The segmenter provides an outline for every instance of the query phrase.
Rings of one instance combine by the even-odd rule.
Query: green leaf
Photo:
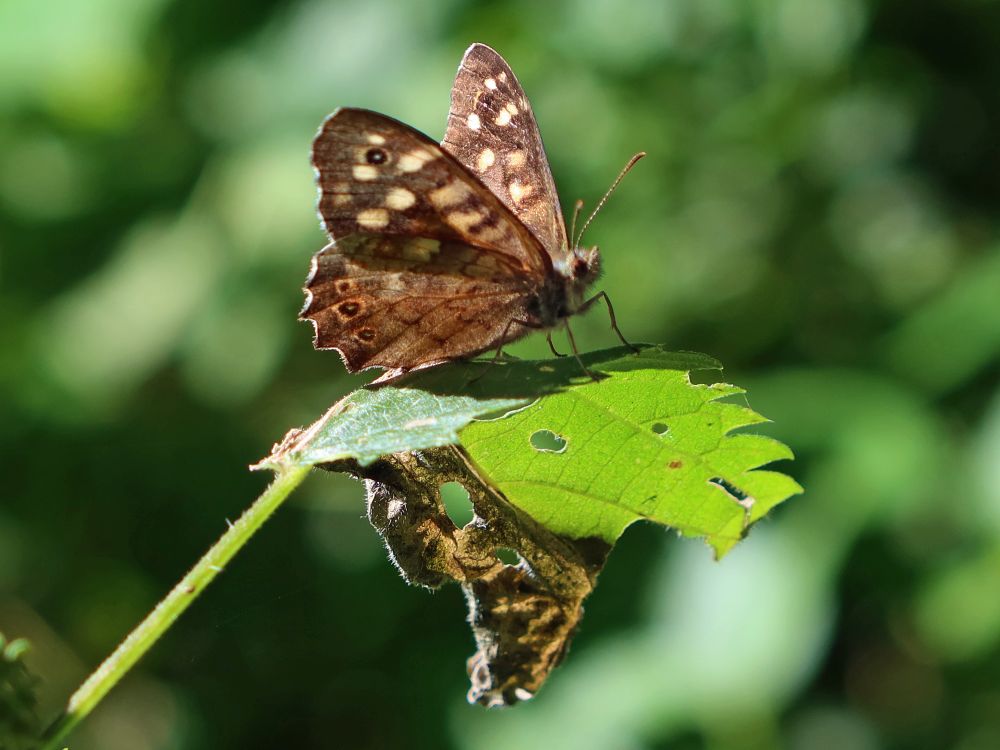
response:
[[[613,358],[587,363],[609,376],[597,382],[586,381],[563,387],[504,419],[472,422],[461,431],[460,442],[481,473],[512,502],[554,532],[574,538],[597,536],[613,543],[629,524],[641,518],[670,526],[687,536],[703,536],[721,558],[744,534],[748,526],[791,495],[801,492],[801,486],[784,474],[757,468],[774,461],[793,457],[790,449],[774,439],[745,433],[729,434],[736,429],[767,420],[746,406],[719,400],[744,391],[728,384],[700,385],[690,383],[689,370],[720,368],[717,362],[701,355],[673,354],[654,347],[644,349],[640,355],[605,353]],[[539,444],[540,439],[556,440],[562,447],[557,452]],[[524,363],[517,366],[540,367],[540,363]]]
[[[704,536],[719,557],[731,548],[752,524],[778,503],[802,489],[784,474],[758,469],[769,462],[793,457],[786,446],[770,438],[731,431],[767,420],[747,407],[719,400],[744,391],[727,384],[695,385],[688,379],[691,371],[722,370],[719,362],[705,355],[644,346],[638,355],[622,347],[583,355],[583,364],[598,377],[589,377],[574,357],[541,361],[464,362],[432,368],[380,386],[369,386],[346,397],[306,431],[293,433],[258,467],[307,466],[351,457],[364,466],[384,455],[461,443],[484,479],[502,491],[509,500],[556,533],[575,538],[596,536],[613,543],[628,524],[643,518],[675,528],[686,536]]]
[[[293,431],[271,455],[253,467],[277,470],[281,465],[308,466],[349,458],[355,459],[364,466],[387,454],[428,449],[458,442],[458,431],[476,417],[525,406],[531,399],[512,397],[478,397],[449,391],[462,386],[461,372],[450,372],[448,367],[412,377],[413,385],[370,387],[353,392],[329,409],[323,417],[303,432]]]

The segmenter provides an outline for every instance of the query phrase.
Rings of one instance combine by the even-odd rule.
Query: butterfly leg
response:
[[[601,291],[582,304],[580,308],[580,312],[584,312],[598,300],[603,298],[607,307],[611,322],[611,327],[623,344],[635,353],[639,353],[640,349],[628,341],[621,332],[617,324],[615,313],[610,299],[605,291]]]
[[[573,355],[577,361],[584,373],[594,381],[598,381],[599,379],[593,372],[589,370],[580,358],[577,346],[567,318],[564,322],[568,338],[571,345]]]
[[[557,351],[553,343],[552,338],[552,333],[551,331],[547,333],[546,338],[550,349],[554,355],[558,357],[568,356],[564,354]]]
[[[500,338],[501,342],[496,351],[493,358],[494,362],[502,356],[502,349],[505,343],[511,328],[515,325],[521,325],[529,329],[538,330],[543,327],[530,321],[518,319],[511,319],[507,324]]]
[[[507,324],[500,338],[500,343],[495,352],[493,357],[487,362],[491,365],[496,364],[503,354],[502,350],[511,328],[516,324],[524,326],[527,328],[537,330],[543,327],[539,325],[525,320],[515,319],[511,319]],[[485,375],[488,370],[488,368],[469,381],[470,383],[478,380]]]
[[[504,356],[502,351],[511,327],[518,321],[512,319],[507,324],[500,338],[500,343],[495,352],[491,362],[495,364],[500,358]]]

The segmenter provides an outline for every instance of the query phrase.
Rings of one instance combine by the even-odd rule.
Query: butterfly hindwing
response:
[[[337,348],[351,372],[375,366],[404,371],[477,353],[498,346],[524,330],[508,321],[525,317],[525,292],[520,283],[498,268],[494,254],[460,243],[423,238],[355,235],[333,243],[315,255],[307,284],[307,303],[300,316],[314,323],[316,349]]]
[[[474,44],[465,53],[454,82],[447,129],[442,146],[485,183],[534,235],[554,259],[566,253],[567,244],[565,224],[557,193],[530,103],[510,67],[500,55],[486,45]]]

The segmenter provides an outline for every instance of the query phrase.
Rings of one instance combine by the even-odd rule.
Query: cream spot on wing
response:
[[[397,164],[400,171],[408,173],[416,172],[422,168],[424,164],[437,158],[435,154],[425,149],[417,149],[401,156],[398,160]]]
[[[497,258],[493,255],[488,253],[481,253],[475,264],[491,271],[497,271],[502,269],[501,265]]]
[[[470,191],[465,184],[456,180],[453,180],[442,187],[430,192],[428,196],[432,204],[439,209],[443,210],[449,207],[458,205],[467,199]]]
[[[440,251],[440,241],[428,238],[415,238],[405,243],[402,247],[402,252],[404,259],[426,263],[436,254]]]
[[[333,201],[334,206],[342,206],[351,202],[352,198],[350,191],[350,185],[345,182],[339,182],[332,185]]]
[[[478,264],[473,264],[469,265],[463,266],[462,271],[463,274],[471,277],[480,278],[489,278],[493,276],[494,272]]]
[[[496,81],[492,78],[488,78],[484,80],[484,84],[488,89],[493,90],[497,90],[497,85]]]
[[[501,71],[497,77],[501,82],[506,82],[507,78],[507,75],[505,71]]]
[[[479,240],[486,243],[496,243],[498,244],[512,241],[511,228],[508,224],[500,224],[496,226],[482,225],[477,231],[476,235]]]
[[[400,187],[395,187],[388,192],[385,201],[386,205],[390,208],[398,211],[402,211],[411,207],[416,201],[415,195],[408,189]]]
[[[367,142],[374,145],[381,145],[385,143],[385,138],[381,135],[373,133],[366,134]]]
[[[532,192],[533,188],[531,185],[523,185],[517,180],[511,182],[508,188],[511,197],[515,203],[519,203]]]
[[[389,221],[389,214],[387,210],[382,208],[371,208],[360,211],[355,218],[359,226],[366,229],[381,229],[388,225]]]
[[[496,125],[501,126],[506,126],[511,120],[511,114],[506,108],[500,111],[500,112],[494,121]]]
[[[525,162],[525,153],[521,150],[516,150],[509,153],[507,157],[507,164],[511,167],[517,168],[523,166]]]
[[[481,126],[481,120],[478,114],[473,113],[468,116],[467,120],[467,124],[470,129],[475,130],[479,130]]]
[[[388,273],[380,275],[380,285],[383,291],[405,291],[407,287],[406,283],[398,273]]]
[[[477,159],[477,167],[478,171],[483,172],[494,164],[495,160],[495,153],[490,149],[486,147],[479,155]]]
[[[470,211],[453,211],[446,213],[444,218],[447,223],[464,233],[468,233],[469,229],[480,222],[484,218],[484,214],[479,211],[474,210]]]
[[[435,253],[439,252],[441,243],[437,239],[421,237],[416,237],[411,242],[414,246],[418,246],[427,250],[428,252]]]
[[[510,112],[511,115],[517,115],[519,110],[515,104],[510,102],[505,105],[505,109]]]
[[[353,175],[356,180],[363,181],[370,181],[376,179],[378,172],[375,166],[369,165],[354,165],[352,171]]]

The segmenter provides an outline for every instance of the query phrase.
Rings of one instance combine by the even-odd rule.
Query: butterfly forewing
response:
[[[454,81],[447,129],[442,145],[491,189],[534,235],[554,259],[565,253],[567,246],[565,225],[558,197],[535,119],[528,100],[510,67],[499,54],[486,45],[474,44],[466,52]]]
[[[525,306],[551,272],[551,261],[536,239],[482,183],[426,136],[391,118],[366,110],[342,109],[327,119],[313,145],[313,159],[320,185],[319,207],[324,225],[334,242],[316,254],[306,288],[307,301],[301,317],[314,322],[316,347],[339,349],[350,371],[376,366],[404,370],[471,355],[499,345],[524,331],[512,331],[510,320],[531,318]]]
[[[391,118],[368,110],[340,109],[327,119],[313,143],[313,163],[318,173],[320,192],[319,210],[328,233],[334,240],[356,234],[403,235],[467,243],[496,253],[516,273],[545,272],[550,261],[535,239],[498,199],[438,145],[423,134]]]

